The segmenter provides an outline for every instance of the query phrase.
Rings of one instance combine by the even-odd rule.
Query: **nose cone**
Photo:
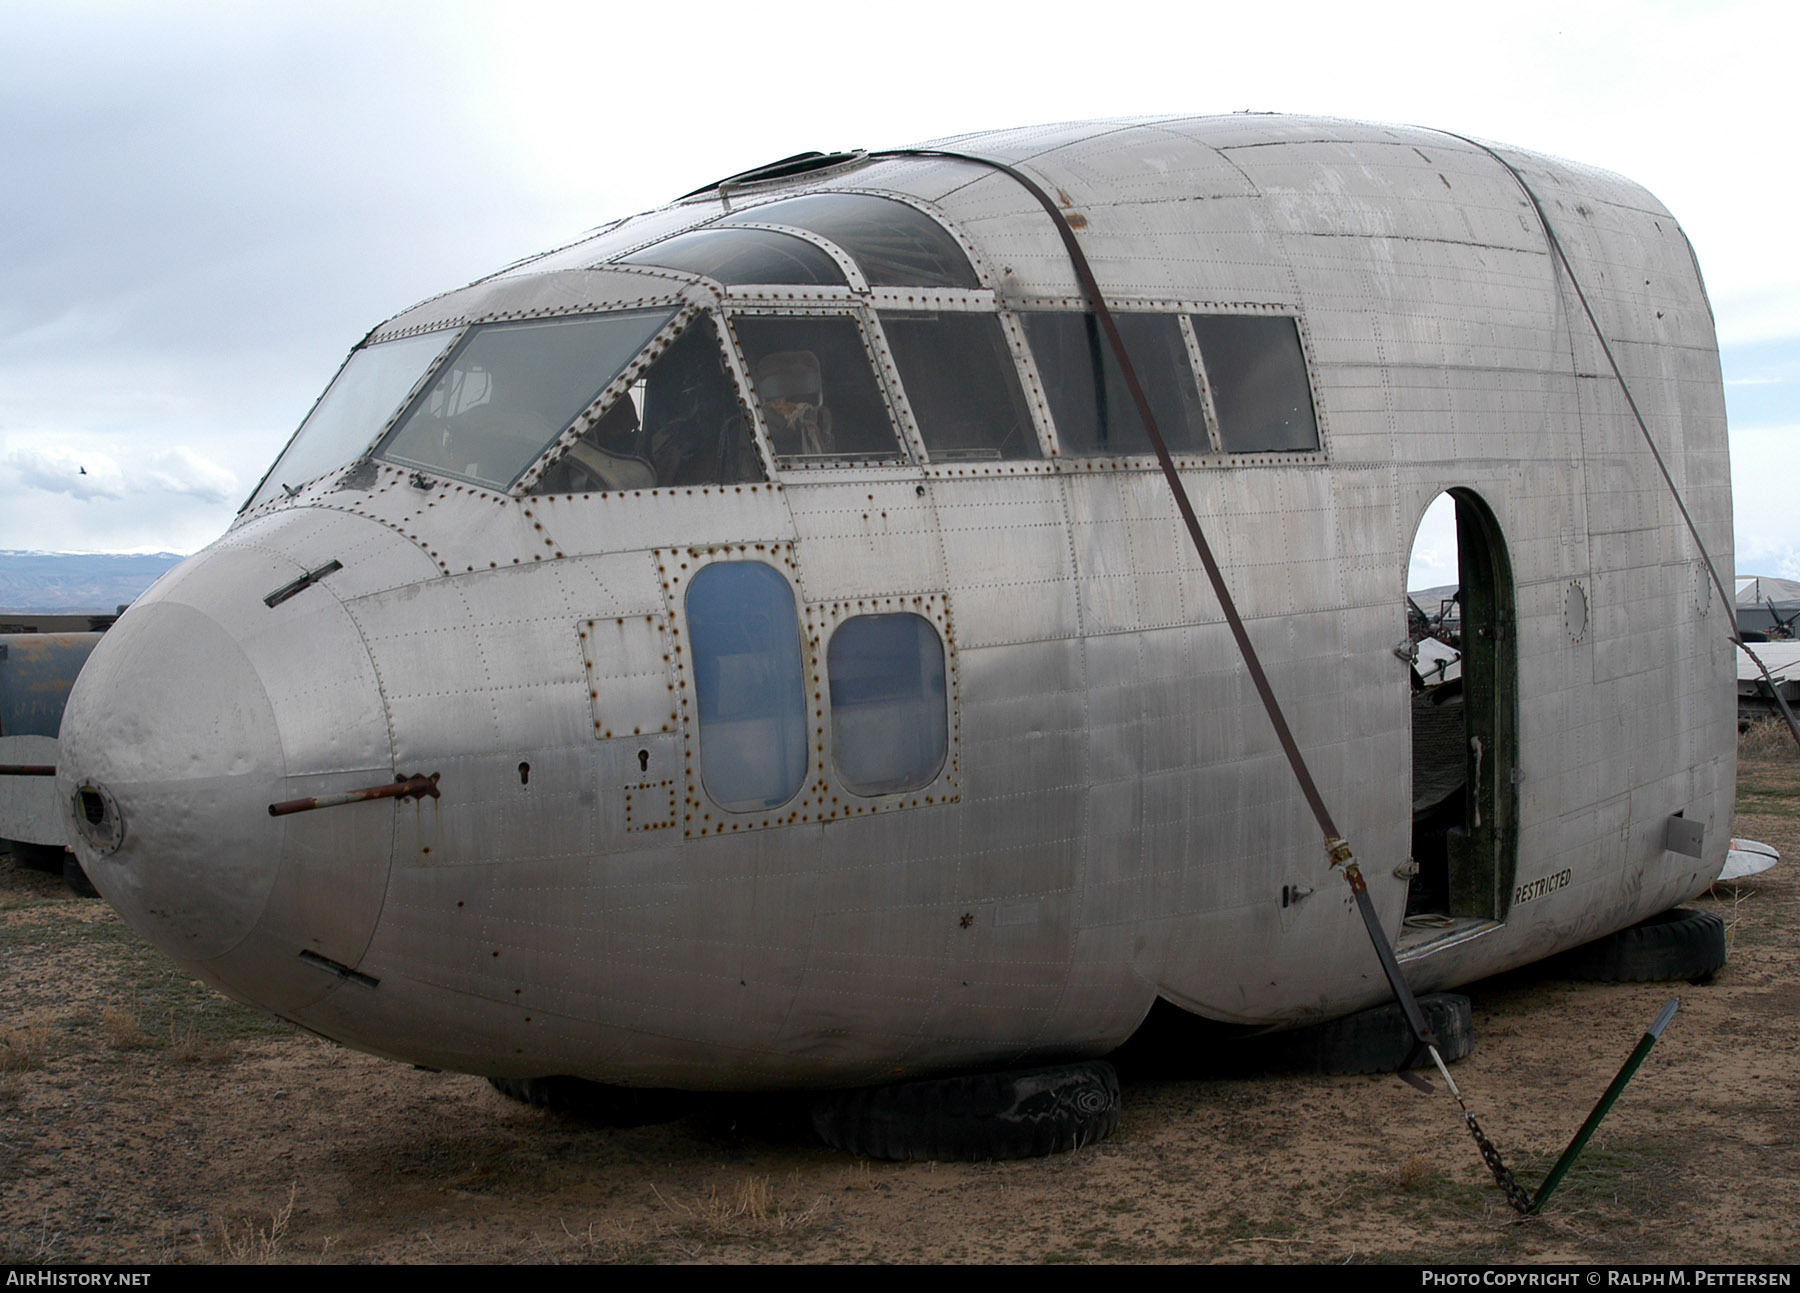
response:
[[[266,813],[285,777],[276,716],[257,672],[230,633],[196,607],[165,600],[128,614],[98,646],[70,695],[61,730],[59,786],[70,809],[76,850],[96,887],[151,940],[185,962],[211,959],[235,947],[255,927],[274,885],[281,857],[281,826]]]
[[[282,539],[351,551],[367,522],[316,515],[240,530],[163,578],[128,611],[98,645],[68,698],[61,729],[57,784],[75,850],[94,885],[141,934],[206,980],[281,1013],[294,1014],[337,983],[318,963],[354,968],[367,946],[382,904],[392,847],[392,806],[320,811],[278,818],[268,812],[273,803],[392,782],[394,774],[384,706],[366,646],[343,602],[318,584],[268,605],[268,596],[326,561],[307,550],[284,556]]]

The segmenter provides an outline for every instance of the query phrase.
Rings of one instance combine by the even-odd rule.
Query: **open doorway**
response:
[[[1466,920],[1503,920],[1506,914],[1514,877],[1516,840],[1517,679],[1514,587],[1505,543],[1494,515],[1476,493],[1459,487],[1436,497],[1416,531],[1408,574],[1407,618],[1412,651],[1412,854],[1416,869],[1408,888],[1407,921],[1422,932]]]

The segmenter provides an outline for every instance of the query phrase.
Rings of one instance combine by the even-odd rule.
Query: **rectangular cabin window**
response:
[[[1222,446],[1229,453],[1318,451],[1319,436],[1309,379],[1295,319],[1289,317],[1258,315],[1190,315],[1216,412]]]
[[[1070,456],[1148,455],[1154,451],[1108,341],[1092,313],[1032,312],[1021,317],[1055,423],[1062,454]],[[1170,453],[1205,453],[1210,447],[1201,399],[1177,315],[1115,314],[1115,320]]]
[[[881,314],[881,322],[909,402],[930,456],[935,462],[968,459],[1034,459],[1042,456],[1028,407],[1019,383],[1015,362],[997,315],[966,313],[932,314]]]
[[[543,473],[531,492],[538,494],[615,491],[759,481],[765,477],[737,388],[727,368],[712,319],[702,315],[668,346],[636,383],[620,396]]]
[[[692,577],[685,600],[697,704],[701,780],[713,802],[730,811],[751,811],[783,805],[800,790],[808,767],[808,734],[800,630],[792,589],[777,569],[759,562],[717,562],[703,567]]]
[[[904,461],[904,456],[857,321],[849,316],[736,316],[731,323],[742,346],[756,397],[777,458],[804,461]]]
[[[846,620],[833,632],[828,651],[834,764],[845,787],[854,794],[870,796],[920,789],[935,780],[946,758],[948,747],[945,655],[938,632],[926,618],[908,613],[861,615]]]

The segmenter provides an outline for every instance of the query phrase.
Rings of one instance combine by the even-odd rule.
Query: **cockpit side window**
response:
[[[879,317],[903,386],[932,461],[1034,459],[1042,456],[1028,406],[1018,381],[1016,365],[997,315],[980,313],[884,313]]]
[[[714,227],[744,223],[768,223],[789,225],[815,232],[839,246],[855,260],[872,286],[979,288],[981,284],[962,246],[936,221],[920,210],[895,200],[857,193],[819,193],[776,201],[737,212],[718,222]]]
[[[471,329],[377,450],[377,456],[394,464],[449,476],[494,489],[505,489],[580,415],[674,315],[673,307],[489,325]]]
[[[1062,453],[1069,456],[1148,455],[1154,450],[1106,337],[1092,313],[1033,312],[1020,316],[1054,417]],[[1114,318],[1170,453],[1205,453],[1210,447],[1204,412],[1178,315],[1116,314]]]
[[[1194,315],[1189,317],[1200,349],[1224,450],[1231,453],[1316,451],[1319,447],[1319,434],[1308,375],[1296,323],[1291,317],[1263,315]]]
[[[294,487],[351,462],[365,451],[436,358],[445,350],[454,333],[441,330],[361,348],[351,355],[246,505],[246,509],[278,495],[284,487]]]
[[[662,267],[703,275],[726,285],[779,284],[810,286],[845,286],[848,282],[836,261],[825,251],[794,235],[765,230],[708,228],[681,234],[620,258],[620,263]]]
[[[732,326],[742,347],[756,398],[777,458],[800,461],[897,461],[905,459],[856,320],[846,315],[786,316],[742,316],[732,318]]]
[[[763,480],[765,476],[736,386],[726,367],[716,328],[709,317],[702,316],[669,345],[660,357],[585,433],[546,469],[531,492],[537,494],[592,492],[737,483]]]

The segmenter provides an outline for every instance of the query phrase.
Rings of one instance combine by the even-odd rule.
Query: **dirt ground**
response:
[[[1665,1000],[1677,995],[1682,1009],[1545,1215],[1520,1224],[1495,1188],[1446,1093],[1426,1097],[1394,1078],[1269,1075],[1248,1081],[1125,1078],[1123,1124],[1109,1141],[1053,1159],[991,1165],[863,1162],[816,1145],[790,1110],[771,1100],[724,1102],[668,1126],[612,1129],[514,1104],[477,1078],[419,1071],[341,1049],[226,1001],[175,971],[98,901],[74,898],[59,881],[0,858],[0,1262],[1358,1262],[1794,1263],[1800,1256],[1800,1118],[1800,758],[1776,744],[1743,760],[1735,834],[1774,843],[1787,860],[1770,872],[1696,901],[1729,922],[1731,962],[1709,985],[1594,985],[1529,972],[1472,986],[1478,1049],[1455,1070],[1474,1111],[1529,1190],[1540,1179]]]

